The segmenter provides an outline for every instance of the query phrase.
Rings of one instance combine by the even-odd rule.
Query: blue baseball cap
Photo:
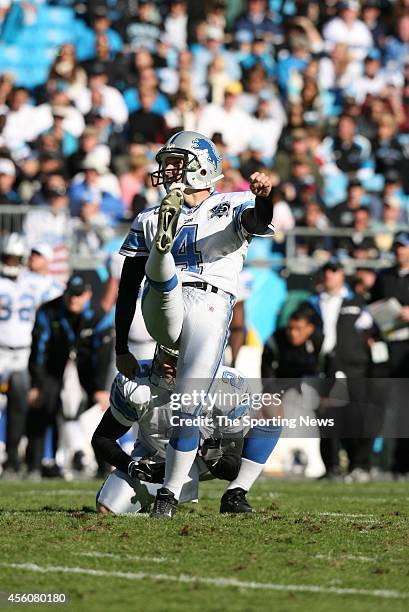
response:
[[[405,246],[409,246],[409,233],[407,232],[402,231],[397,234],[396,235],[394,239],[394,246],[398,245],[399,244]]]
[[[70,277],[67,283],[67,288],[66,286],[65,294],[70,297],[73,296],[79,296],[81,295],[90,289],[90,285],[86,283],[83,277],[79,275],[75,274]]]

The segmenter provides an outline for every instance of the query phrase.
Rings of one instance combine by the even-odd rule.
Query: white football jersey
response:
[[[138,434],[138,441],[146,450],[148,454],[164,458],[166,454],[166,447],[172,426],[171,417],[177,413],[172,411],[169,401],[171,392],[155,385],[150,381],[149,376],[152,360],[138,362],[143,375],[137,380],[129,380],[119,373],[114,380],[111,390],[110,404],[111,412],[118,422],[125,426],[131,427],[136,421],[139,425]],[[250,393],[245,380],[236,369],[221,365],[209,393],[211,400],[215,406],[211,411],[204,411],[203,415],[211,415],[211,424],[208,419],[201,421],[200,430],[202,438],[208,438],[217,435],[231,435],[246,430],[243,421],[243,417],[251,413],[249,402]]]
[[[212,194],[197,207],[191,208],[184,204],[179,218],[172,251],[177,269],[178,278],[183,282],[199,281],[206,282],[237,297],[238,285],[238,278],[252,236],[244,228],[241,221],[242,212],[247,208],[255,206],[255,197],[250,191],[246,192]],[[133,223],[131,229],[120,250],[120,254],[130,257],[147,256],[152,247],[157,229],[159,206],[138,213]],[[271,225],[264,235],[269,237],[275,233]]]
[[[24,273],[14,281],[8,278],[0,276],[0,347],[21,348],[26,348],[31,346],[31,336],[35,318],[36,310],[41,303],[38,291],[33,286]]]

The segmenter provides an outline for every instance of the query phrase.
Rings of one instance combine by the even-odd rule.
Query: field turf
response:
[[[0,482],[0,608],[8,609],[5,593],[66,593],[70,603],[57,608],[88,612],[117,610],[194,612],[199,611],[306,611],[409,611],[409,486],[404,483],[380,482],[356,485],[320,482],[263,480],[256,485],[249,499],[257,510],[254,516],[220,516],[217,511],[223,483],[203,483],[201,503],[182,506],[173,521],[154,521],[145,516],[100,516],[94,512],[95,493],[99,486],[98,481],[50,482]],[[25,604],[24,609],[57,609],[50,605]]]

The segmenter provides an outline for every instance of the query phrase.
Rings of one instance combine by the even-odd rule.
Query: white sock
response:
[[[249,491],[263,470],[264,464],[257,463],[252,461],[248,459],[242,458],[241,465],[237,478],[228,485],[227,490],[240,487],[246,491]]]
[[[160,254],[154,245],[152,246],[145,268],[145,270],[147,277],[156,282],[165,282],[171,280],[176,273],[176,268],[173,256],[170,252],[165,254]]]
[[[197,448],[190,451],[180,451],[175,449],[168,443],[166,454],[166,460],[165,477],[163,486],[172,492],[178,500],[183,486],[188,479],[189,474],[197,453]]]

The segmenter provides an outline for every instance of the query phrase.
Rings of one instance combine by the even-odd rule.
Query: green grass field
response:
[[[409,610],[409,489],[406,483],[373,483],[365,485],[347,485],[336,483],[264,480],[257,484],[249,499],[258,511],[254,516],[219,516],[218,505],[223,483],[203,483],[201,503],[182,506],[173,521],[152,521],[146,516],[100,516],[94,512],[95,493],[99,486],[97,481],[24,483],[0,482],[0,608],[5,606],[5,593],[66,593],[69,599],[68,609],[88,612],[104,610],[171,611],[252,611],[257,610],[298,611],[311,609],[315,612],[346,610],[350,611]],[[52,606],[28,604],[24,608],[48,609]]]

